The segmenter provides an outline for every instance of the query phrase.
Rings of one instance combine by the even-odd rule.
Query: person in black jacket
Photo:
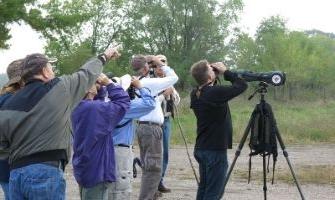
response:
[[[237,96],[246,90],[247,86],[246,82],[235,74],[227,69],[224,64],[220,62],[211,64],[206,60],[202,60],[192,65],[191,70],[191,74],[199,86],[191,92],[191,107],[197,119],[197,135],[194,153],[195,158],[199,164],[200,182],[197,193],[197,200],[217,200],[221,198],[224,192],[224,183],[228,167],[227,153],[227,149],[232,147],[232,123],[228,101]],[[214,84],[216,77],[223,74],[226,81],[230,81],[232,85],[226,86]]]

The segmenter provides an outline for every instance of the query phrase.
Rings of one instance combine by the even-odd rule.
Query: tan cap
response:
[[[120,77],[114,77],[113,76],[112,81],[115,82],[122,87],[125,91],[130,87],[131,83],[131,79],[132,79],[130,75],[129,74],[125,74],[127,75],[124,75]]]
[[[18,59],[20,60],[16,60],[12,62],[11,62],[7,68],[7,73],[9,81],[5,84],[5,86],[9,86],[16,83],[20,82],[21,78],[23,63],[23,59]]]

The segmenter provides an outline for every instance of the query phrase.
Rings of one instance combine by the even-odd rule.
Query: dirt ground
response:
[[[172,189],[171,193],[165,194],[159,199],[166,200],[191,200],[195,199],[197,189],[197,185],[192,171],[188,161],[186,151],[183,147],[179,146],[171,149],[170,154],[170,161],[168,171],[165,180],[166,185]],[[253,175],[251,184],[247,184],[247,179],[236,176],[236,173],[232,175],[227,185],[224,199],[231,200],[248,200],[263,199],[263,185],[261,177],[258,173],[262,174],[262,160],[260,156],[253,158]],[[310,145],[306,146],[289,146],[287,149],[292,164],[297,173],[300,167],[326,165],[335,167],[335,145]],[[270,178],[268,181],[268,199],[275,200],[295,200],[301,199],[295,184],[286,183],[281,181],[276,181],[274,185],[270,185]],[[302,189],[306,199],[311,200],[335,200],[335,183],[323,184],[322,185],[301,183]],[[67,199],[72,200],[79,199],[78,192],[78,187],[73,177],[71,165],[68,165],[66,172],[67,188]],[[245,147],[242,151],[241,155],[238,159],[233,172],[247,172],[248,168],[248,153],[249,149]],[[280,151],[277,164],[277,171],[285,171],[289,172],[288,166],[284,157]],[[140,185],[140,169],[139,171],[139,177],[134,180],[133,189],[133,199],[137,199]],[[232,161],[235,153],[235,148],[229,151],[229,160]],[[135,147],[135,154],[138,154],[138,148]],[[4,198],[0,191],[0,199]],[[195,166],[197,167],[197,163],[193,160]],[[271,173],[268,175],[271,177]]]

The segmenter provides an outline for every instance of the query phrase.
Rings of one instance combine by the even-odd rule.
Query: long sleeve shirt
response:
[[[115,129],[113,135],[113,141],[114,145],[123,144],[123,145],[127,145],[129,146],[133,144],[134,133],[134,129],[133,120],[147,114],[155,108],[156,103],[154,97],[151,96],[151,93],[149,89],[145,88],[138,89],[142,98],[137,98],[131,101],[130,107],[123,118],[118,125],[123,127],[117,128]]]
[[[72,164],[74,169],[74,175],[76,180],[80,186],[87,188],[93,187],[98,184],[104,182],[111,182],[115,181],[115,166],[113,140],[112,135],[115,127],[125,115],[126,111],[129,107],[130,99],[127,93],[119,86],[116,86],[112,83],[106,87],[110,101],[106,102],[101,100],[82,100],[72,114],[72,122],[74,134],[74,138],[73,149],[74,151]]]
[[[157,123],[162,125],[164,121],[164,117],[161,106],[162,101],[158,94],[164,90],[168,88],[173,86],[178,80],[178,76],[176,74],[173,69],[167,66],[162,66],[162,69],[165,75],[165,77],[161,78],[148,78],[146,77],[140,80],[143,87],[148,87],[146,88],[150,89],[152,95],[157,97],[155,97],[156,104],[155,109],[146,115],[139,118],[139,121],[147,121]]]
[[[97,78],[101,73],[103,68],[101,60],[94,58],[85,63],[78,71],[70,75],[64,75],[53,79],[48,82],[44,82],[37,79],[32,80],[26,83],[24,87],[11,96],[0,109],[0,136],[9,142],[10,148],[9,162],[11,169],[19,168],[36,163],[63,160],[66,164],[69,159],[71,154],[71,124],[70,117],[73,110],[82,99],[87,91],[95,82]]]
[[[203,87],[200,91],[200,96],[198,97],[196,96],[197,90],[193,90],[191,94],[191,106],[197,119],[197,135],[195,147],[196,148],[204,150],[223,150],[228,148],[232,148],[232,124],[230,111],[228,101],[237,96],[247,89],[247,85],[245,81],[239,78],[238,78],[236,74],[229,71],[226,71],[224,74],[226,80],[232,82],[232,86],[220,86],[222,85],[207,86]]]

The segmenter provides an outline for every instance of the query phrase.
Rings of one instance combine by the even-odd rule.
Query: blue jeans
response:
[[[224,193],[224,182],[226,178],[227,169],[228,169],[227,151],[225,150],[220,151],[204,150],[195,149],[194,154],[195,158],[199,164],[199,169],[200,181],[197,193],[197,200],[219,200]]]
[[[161,183],[163,180],[163,178],[165,175],[166,170],[168,165],[169,157],[169,146],[170,142],[171,128],[171,121],[170,117],[166,117],[164,118],[163,129],[162,127],[163,133],[163,155],[162,162],[163,160],[162,167],[162,176]]]
[[[20,200],[24,199],[31,200],[61,200],[65,199],[65,189],[66,185],[62,170],[53,166],[48,165],[44,164],[33,164],[20,168],[18,168],[10,171],[10,180],[9,184],[10,198],[12,200]]]
[[[0,182],[0,184],[3,190],[3,192],[5,196],[5,200],[9,200],[9,183],[4,182]]]

